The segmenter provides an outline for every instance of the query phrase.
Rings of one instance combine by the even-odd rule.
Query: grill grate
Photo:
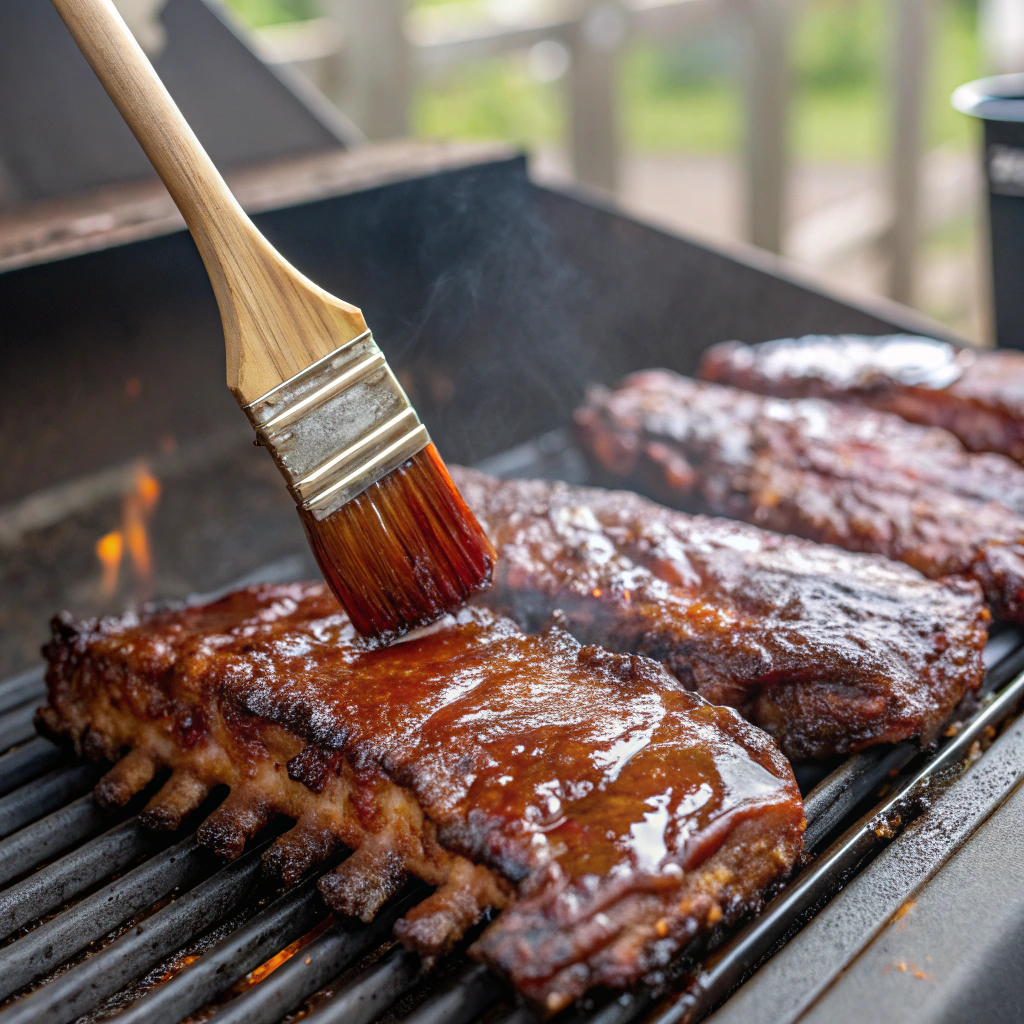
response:
[[[273,902],[203,955],[186,971],[154,990],[127,1010],[120,1019],[125,1024],[177,1022],[204,1006],[229,986],[305,935],[328,915],[316,887],[318,876],[313,876]]]
[[[172,838],[146,829],[135,815],[140,801],[120,813],[100,810],[89,791],[102,769],[71,762],[47,740],[32,736],[30,717],[43,691],[42,670],[34,669],[0,684],[0,886],[0,996],[1,1001],[36,986],[0,1011],[0,1024],[47,1021],[57,1024],[115,1013],[123,1024],[177,1024],[197,1013],[217,1024],[275,1024],[316,997],[308,1022],[366,1024],[388,1012],[406,1024],[469,1024],[484,1017],[492,1024],[537,1024],[532,1010],[517,1005],[504,984],[484,968],[456,959],[430,974],[416,956],[390,943],[391,926],[429,891],[419,884],[407,886],[369,925],[331,918],[316,889],[317,879],[341,858],[326,862],[297,887],[282,894],[268,891],[261,869],[261,853],[275,836],[271,829],[238,860],[225,866],[198,845],[193,830],[211,805]],[[898,776],[889,795],[838,837],[746,927],[718,951],[711,966],[691,977],[681,968],[676,974],[676,994],[661,1002],[648,989],[565,1012],[575,1024],[627,1024],[649,1015],[653,1024],[677,1024],[698,1019],[721,1001],[783,938],[882,846],[935,784],[951,777],[969,761],[972,750],[1024,701],[1024,634],[1008,629],[993,636],[985,652],[987,672],[980,709],[936,751],[924,752],[913,741],[854,755],[821,780],[803,771],[808,849],[816,854],[893,775]],[[582,483],[580,458],[555,434],[511,452],[486,467],[510,475],[558,476]],[[293,578],[298,560],[288,558],[238,583]],[[301,948],[254,984],[247,984],[251,972],[305,939]],[[140,979],[163,982],[139,993]]]

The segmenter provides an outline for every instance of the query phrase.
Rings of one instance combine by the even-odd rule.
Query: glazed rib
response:
[[[995,617],[1024,623],[1024,513],[1024,469],[1000,455],[967,452],[949,432],[908,423],[894,415],[813,399],[773,399],[660,371],[633,374],[615,393],[596,389],[576,418],[579,440],[608,478],[630,481],[651,494],[676,506],[718,513],[855,551],[874,552],[905,562],[931,578],[953,577],[978,582]]]
[[[749,346],[733,341],[709,348],[701,364],[701,378],[776,397],[819,397],[856,403],[899,415],[907,421],[944,428],[957,436],[968,450],[999,453],[1024,462],[1024,353],[1009,350],[987,351],[961,349],[934,339],[909,336],[870,337],[847,335],[785,339]]]
[[[476,956],[507,974],[524,993],[554,1012],[594,984],[625,986],[658,969],[696,934],[757,908],[766,888],[790,870],[802,847],[803,812],[792,770],[770,739],[733,713],[686,691],[656,662],[582,646],[559,629],[531,638],[485,609],[465,610],[418,639],[376,650],[364,646],[323,584],[250,587],[209,606],[84,622],[59,616],[47,650],[49,705],[40,712],[43,726],[94,758],[121,759],[96,789],[101,799],[122,805],[167,766],[173,771],[144,813],[154,826],[175,827],[219,784],[231,793],[200,829],[200,841],[230,858],[277,813],[297,822],[268,852],[268,862],[291,883],[342,843],[356,851],[319,884],[330,906],[368,921],[410,874],[437,888],[395,927],[400,940],[429,957],[445,953],[488,908],[503,910],[471,948]]]
[[[515,617],[526,629],[538,629],[550,616],[583,641],[647,655],[664,662],[681,681],[717,704],[729,705],[772,734],[791,758],[828,757],[917,735],[932,736],[963,696],[980,682],[988,616],[973,582],[931,582],[907,567],[875,556],[856,555],[727,520],[685,515],[629,493],[535,481],[501,481],[470,470],[453,470],[458,486],[500,553],[495,587],[480,599]]]

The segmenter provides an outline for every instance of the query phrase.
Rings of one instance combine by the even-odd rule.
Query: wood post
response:
[[[582,9],[580,18],[570,34],[571,63],[568,75],[570,136],[570,156],[575,177],[582,183],[614,193],[619,183],[620,136],[618,101],[618,56],[629,34],[629,12],[616,0],[592,0]]]
[[[978,34],[986,73],[995,74],[1018,72],[1024,67],[1024,7],[1019,0],[980,0],[978,7]]]
[[[786,181],[789,168],[789,140],[788,136],[790,88],[789,50],[793,16],[790,0],[744,0],[741,7],[745,40],[745,105],[746,117],[744,155],[745,231],[747,239],[756,246],[779,253],[782,248],[786,207]]]
[[[887,185],[892,212],[892,222],[885,239],[885,247],[888,260],[887,289],[890,298],[910,304],[914,298],[915,268],[920,229],[921,160],[924,142],[925,97],[927,93],[928,59],[934,0],[892,0],[895,22],[890,60],[892,89],[892,112]]]
[[[338,59],[344,61],[344,66],[336,77],[339,94],[332,97],[370,139],[396,138],[408,134],[412,76],[410,47],[403,28],[408,0],[324,0],[324,14],[338,19],[342,27],[343,43]]]

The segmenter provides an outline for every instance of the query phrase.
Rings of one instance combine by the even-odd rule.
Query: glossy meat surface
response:
[[[623,986],[658,968],[697,933],[756,908],[766,887],[790,869],[802,846],[803,810],[791,768],[769,738],[729,709],[715,707],[681,687],[657,662],[582,646],[560,629],[528,638],[510,621],[483,609],[467,609],[421,636],[383,649],[367,649],[323,584],[250,587],[209,606],[94,622],[55,619],[43,725],[93,756],[124,757],[98,787],[100,798],[122,804],[164,764],[174,771],[146,812],[153,823],[173,828],[217,783],[231,786],[231,795],[200,828],[201,840],[232,856],[275,812],[296,818],[296,826],[273,846],[267,859],[291,882],[342,842],[357,851],[320,884],[330,905],[368,920],[411,874],[438,888],[396,927],[400,939],[429,956],[447,951],[488,908],[505,908],[473,947],[476,955],[506,973],[528,995],[555,1011],[595,983]]]
[[[1024,623],[1024,490],[1024,468],[999,455],[969,452],[947,431],[910,424],[893,415],[814,399],[772,399],[659,370],[632,375],[614,392],[595,391],[577,415],[578,437],[593,459],[611,478],[631,481],[654,496],[681,507],[710,511],[856,551],[875,552],[907,563],[931,578],[952,577],[979,582],[994,616]]]
[[[707,350],[699,373],[704,379],[776,397],[819,397],[853,402],[898,415],[911,422],[942,427],[957,436],[968,450],[995,452],[1024,462],[1024,353],[1010,350],[988,351],[961,349],[934,339],[909,336],[809,336],[750,345],[730,341]]]
[[[731,705],[774,736],[792,758],[826,757],[938,730],[965,693],[980,683],[987,616],[975,584],[937,583],[898,563],[772,533],[735,521],[682,514],[630,493],[536,481],[501,481],[471,470],[452,469],[457,484],[499,550],[495,587],[480,598],[513,616],[528,629],[538,628],[552,615],[579,639],[660,659],[686,684],[717,704]]]

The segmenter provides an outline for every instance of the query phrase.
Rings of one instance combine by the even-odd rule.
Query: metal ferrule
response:
[[[321,520],[411,458],[429,443],[429,436],[374,340],[369,330],[290,378],[244,408],[261,444],[270,451],[297,503]]]

